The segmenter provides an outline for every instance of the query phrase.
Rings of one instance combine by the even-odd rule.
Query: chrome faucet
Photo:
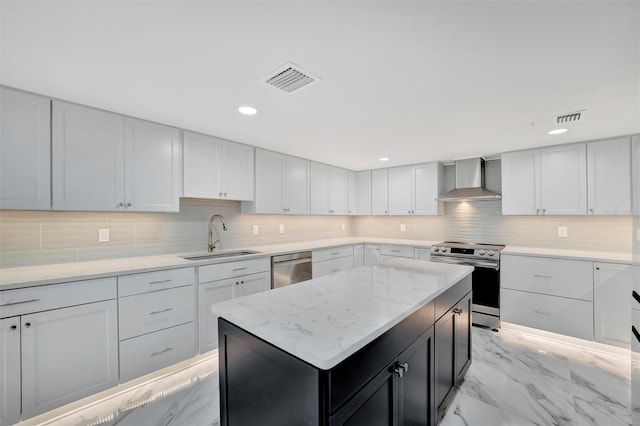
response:
[[[220,220],[222,224],[223,231],[227,231],[227,229],[226,225],[224,221],[224,217],[218,214],[213,214],[215,215],[212,215],[209,221],[208,244],[208,252],[213,252],[216,246],[216,243],[220,241],[219,239],[215,241],[211,241],[213,240],[213,223],[216,219],[220,219]]]

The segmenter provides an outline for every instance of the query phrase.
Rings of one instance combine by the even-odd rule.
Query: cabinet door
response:
[[[630,265],[603,263],[595,262],[594,267],[594,337],[596,341],[625,348],[630,348],[631,307],[630,302],[630,297],[632,285],[632,269]]]
[[[223,198],[235,200],[254,200],[254,148],[249,146],[228,141],[223,141],[222,169],[223,179]]]
[[[437,418],[441,418],[445,413],[456,385],[457,375],[455,363],[455,355],[456,315],[451,309],[442,317],[437,321],[434,327],[435,337],[435,404],[437,411]]]
[[[501,166],[502,170],[502,215],[533,215],[541,213],[541,190],[540,167],[540,150],[529,150],[502,154]]]
[[[583,215],[587,213],[587,191],[586,144],[580,143],[545,148],[541,150],[541,201],[543,214],[552,215]]]
[[[199,321],[199,344],[200,354],[214,349],[218,347],[218,316],[211,313],[211,306],[216,303],[233,299],[237,278],[232,278],[198,285],[198,301],[199,307],[198,311]]]
[[[255,200],[252,206],[247,210],[257,213],[267,213],[280,214],[285,212],[283,203],[284,199],[284,155],[274,152],[260,149],[256,149],[255,154]]]
[[[104,211],[123,210],[125,201],[124,186],[124,170],[125,158],[124,147],[125,133],[124,128],[125,118],[120,115],[59,101],[53,101],[52,122],[52,176],[53,210],[93,210]]]
[[[393,368],[395,361],[388,365],[379,373],[365,386],[359,391],[332,416],[330,418],[329,425],[334,426],[365,425],[370,426],[399,426],[398,419],[398,377]]]
[[[287,157],[285,159],[284,188],[284,205],[286,209],[286,213],[305,214],[309,214],[309,161],[294,157]]]
[[[115,300],[95,303],[22,316],[21,324],[22,334],[22,405],[23,417],[27,418],[114,386],[118,383],[118,347],[117,324],[117,304]]]
[[[356,186],[357,198],[356,203],[358,215],[370,215],[372,212],[372,171],[361,171],[356,173]]]
[[[463,377],[470,365],[472,356],[471,329],[471,297],[469,294],[459,302],[454,309],[456,326],[455,349],[455,362],[457,379],[458,383]]]
[[[50,100],[44,97],[0,87],[0,209],[46,210],[51,208],[50,183],[50,163],[51,159],[50,144]]]
[[[357,188],[357,173],[353,171],[348,171],[348,175],[347,179],[348,181],[348,186],[347,190],[348,194],[347,209],[347,214],[352,215],[356,215],[358,211],[357,206],[358,195]]]
[[[364,266],[365,262],[364,245],[362,244],[358,244],[360,245],[354,245],[353,250],[354,250],[353,261],[353,267],[356,268],[354,267]]]
[[[402,167],[395,167],[388,169],[388,211],[390,215],[408,215],[413,213],[413,170],[412,166],[404,166]]]
[[[0,424],[7,425],[16,423],[20,420],[21,406],[21,379],[20,374],[21,370],[20,351],[20,332],[21,328],[20,317],[13,317],[0,320]]]
[[[587,143],[588,177],[588,202],[589,214],[604,215],[631,215],[631,151],[629,137],[612,140]]]
[[[364,262],[366,266],[380,264],[380,249],[379,245],[365,244],[364,249],[365,250],[364,255]]]
[[[222,198],[222,140],[210,136],[184,131],[183,134],[184,141],[183,152],[184,169],[183,182],[183,196],[188,197],[211,198]]]
[[[418,215],[436,215],[440,213],[437,199],[443,191],[444,187],[444,170],[441,163],[431,163],[414,166],[413,170],[414,186],[414,201],[413,214]]]
[[[235,297],[241,297],[269,290],[271,286],[270,281],[270,273],[268,272],[261,273],[243,276],[236,279],[239,283],[236,287],[236,292]]]
[[[309,191],[310,205],[310,214],[328,214],[330,209],[329,206],[329,192],[330,188],[329,183],[330,177],[330,167],[324,164],[313,162],[309,162],[309,177],[310,187]]]
[[[347,214],[348,196],[348,179],[347,170],[335,167],[331,167],[330,170],[329,213],[343,215]]]
[[[389,189],[388,184],[388,169],[371,170],[371,214],[376,215],[387,215],[389,207],[388,200]]]
[[[434,341],[433,328],[430,328],[405,350],[398,358],[398,364],[406,368],[403,377],[399,379],[398,399],[399,403],[399,425],[435,425],[434,386]]]
[[[182,192],[182,147],[179,129],[137,119],[125,117],[125,206],[127,210],[136,211],[156,211],[179,212],[179,198]]]

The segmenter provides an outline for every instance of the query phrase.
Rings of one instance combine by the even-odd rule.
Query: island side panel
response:
[[[303,426],[320,424],[319,389],[319,373],[317,369],[226,321],[220,317],[219,322],[219,361],[221,416],[221,426],[248,425],[288,425]]]

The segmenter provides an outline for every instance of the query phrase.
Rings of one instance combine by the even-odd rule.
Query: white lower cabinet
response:
[[[21,380],[20,339],[20,332],[21,328],[20,317],[14,317],[0,320],[0,410],[0,425],[7,425],[17,423],[20,419],[21,410],[20,406],[21,396]]]
[[[312,259],[313,263],[312,268],[312,274],[313,278],[329,275],[333,273],[349,270],[353,268],[354,264],[354,250],[353,246],[343,246],[341,247],[337,247],[325,249],[315,250],[312,253]]]
[[[354,251],[353,258],[353,266],[356,267],[363,266],[365,263],[365,259],[364,244],[357,244],[359,245],[354,245],[353,250]]]
[[[630,297],[632,285],[632,270],[631,265],[594,262],[594,337],[596,341],[629,349],[631,341],[630,331],[631,327],[631,308]]]
[[[367,266],[378,264],[380,263],[380,246],[375,244],[365,244],[364,249],[364,264]]]
[[[501,293],[501,319],[504,321],[584,339],[593,340],[593,306],[592,302],[574,299],[527,292],[502,288]]]
[[[198,300],[198,318],[199,352],[203,353],[218,348],[218,316],[211,312],[211,306],[216,303],[268,290],[271,289],[270,258],[266,257],[248,260],[203,266],[199,267]]]

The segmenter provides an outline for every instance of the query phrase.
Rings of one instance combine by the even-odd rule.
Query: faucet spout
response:
[[[213,224],[216,219],[219,219],[222,224],[223,231],[227,231],[227,227],[224,220],[224,216],[217,214],[213,214],[209,220],[208,244],[208,252],[213,252],[216,247],[216,245],[220,240],[218,239],[214,241],[213,240],[214,228]]]

